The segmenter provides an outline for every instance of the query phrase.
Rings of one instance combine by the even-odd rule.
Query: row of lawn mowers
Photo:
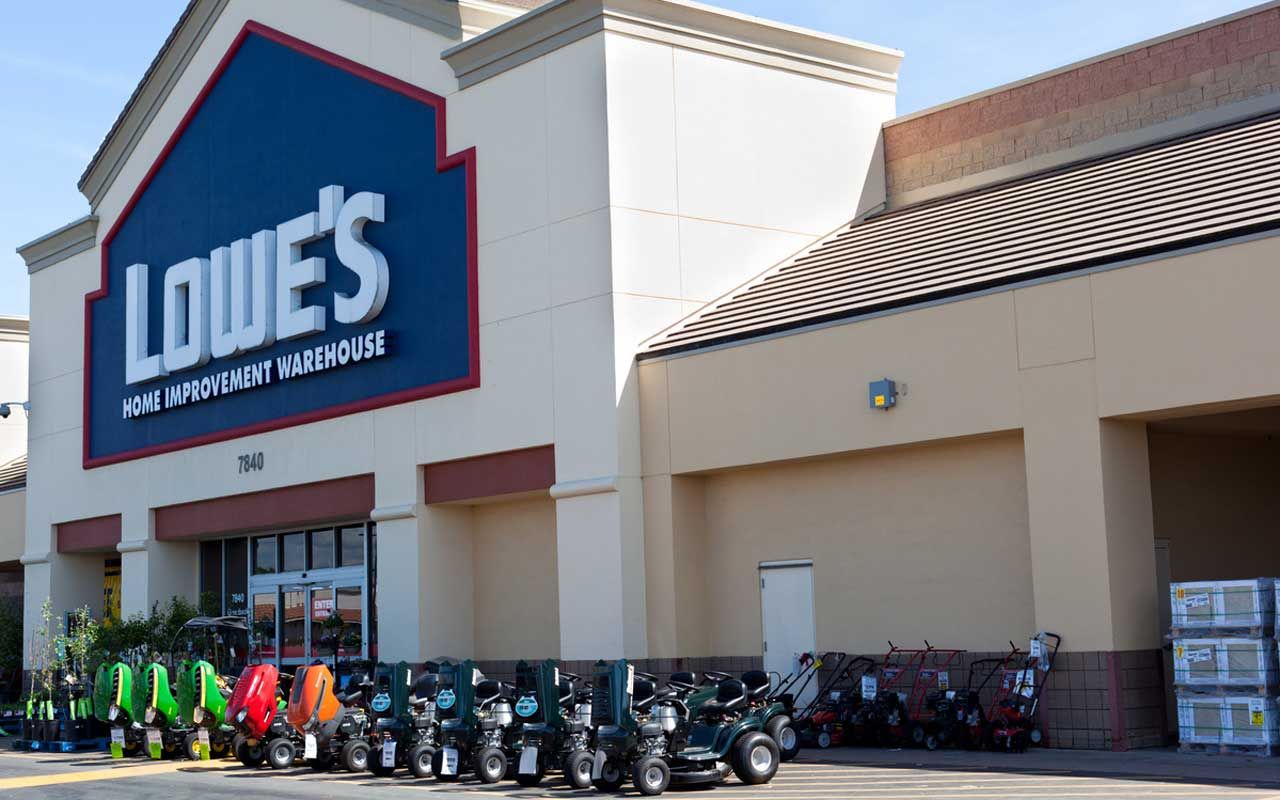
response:
[[[934,750],[950,744],[962,748],[1020,752],[1043,741],[1039,720],[1040,702],[1061,643],[1061,636],[1043,630],[1032,637],[1026,652],[1010,641],[1010,650],[1004,655],[970,661],[963,687],[951,682],[951,670],[966,651],[936,648],[926,641],[923,649],[900,648],[891,642],[882,660],[836,652],[807,657],[808,680],[825,669],[815,697],[793,716],[793,727],[805,745],[822,748],[840,745],[891,747],[914,746]]]
[[[113,757],[145,753],[154,758],[181,756],[198,759],[232,755],[249,767],[287,768],[300,758],[315,770],[343,769],[388,777],[402,768],[417,777],[454,782],[470,775],[487,784],[510,778],[525,786],[535,786],[554,773],[572,788],[617,791],[629,780],[642,795],[657,795],[671,786],[718,784],[732,774],[745,784],[769,783],[781,763],[795,757],[801,743],[791,721],[795,709],[791,690],[813,667],[775,683],[764,671],[748,671],[739,677],[719,672],[675,672],[664,684],[625,660],[597,662],[589,679],[562,671],[555,660],[517,664],[514,683],[487,679],[471,660],[427,662],[417,674],[405,663],[375,665],[369,673],[352,674],[339,692],[333,671],[321,661],[299,668],[292,677],[267,664],[248,665],[237,677],[220,674],[208,660],[175,660],[175,682],[159,659],[139,668],[116,663],[100,667],[94,689],[95,713],[110,724]],[[240,618],[200,618],[191,625],[243,627]]]

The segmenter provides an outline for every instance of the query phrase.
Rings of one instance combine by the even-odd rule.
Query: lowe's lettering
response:
[[[125,384],[135,385],[208,364],[210,360],[233,356],[326,331],[326,307],[303,304],[303,290],[325,284],[327,264],[323,257],[302,257],[302,246],[332,234],[338,262],[359,277],[358,289],[351,294],[333,293],[333,318],[340,324],[366,324],[378,316],[386,303],[389,283],[388,265],[383,253],[363,239],[366,222],[385,222],[385,195],[365,191],[345,199],[343,186],[330,185],[320,189],[317,209],[212,250],[208,258],[192,257],[166,268],[163,283],[163,352],[148,353],[148,264],[136,263],[126,267]]]

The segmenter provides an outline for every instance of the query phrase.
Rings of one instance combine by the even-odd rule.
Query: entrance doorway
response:
[[[806,653],[813,653],[816,646],[812,561],[787,561],[783,562],[767,562],[760,565],[760,577],[763,639],[762,647],[764,669],[783,678],[799,670],[799,658]],[[812,682],[795,701],[799,708],[808,703],[816,692],[816,682]]]

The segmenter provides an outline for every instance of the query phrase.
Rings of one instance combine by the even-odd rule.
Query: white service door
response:
[[[763,662],[765,671],[777,673],[783,679],[799,671],[799,657],[805,653],[813,653],[816,643],[812,565],[762,567],[760,571],[763,627]],[[796,707],[803,707],[816,693],[817,679],[811,680],[802,694],[796,698]]]

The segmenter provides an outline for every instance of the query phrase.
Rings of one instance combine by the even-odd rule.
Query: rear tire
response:
[[[296,747],[289,739],[281,737],[274,739],[268,743],[266,752],[267,760],[272,769],[284,769],[292,767],[296,756]]]
[[[489,784],[497,783],[505,776],[508,764],[506,756],[501,749],[491,747],[481,748],[474,758],[473,769],[482,783]]]
[[[915,746],[924,746],[926,738],[926,731],[923,725],[918,723],[913,723],[909,730],[909,736],[911,744]]]
[[[924,745],[927,750],[933,751],[937,750],[940,745],[940,741],[937,735],[930,733],[925,736]]]
[[[316,758],[308,760],[308,765],[313,771],[320,772],[329,771],[333,768],[334,760],[332,756],[327,753],[317,755]]]
[[[420,744],[411,749],[408,759],[409,769],[416,778],[425,778],[432,776],[432,763],[437,749],[427,744]]]
[[[258,768],[263,764],[266,758],[265,750],[261,743],[250,745],[245,739],[237,737],[233,745],[235,757],[245,766],[251,768]]]
[[[444,753],[442,749],[436,751],[432,754],[431,765],[431,771],[436,780],[448,782],[454,782],[458,781],[460,776],[457,772],[449,775],[442,774],[444,763]]]
[[[592,786],[592,777],[593,757],[591,752],[586,750],[580,750],[572,753],[566,758],[564,769],[564,775],[567,783],[574,789],[586,789]]]
[[[189,733],[184,737],[183,744],[183,749],[186,757],[190,760],[200,760],[200,755],[197,749],[198,743],[198,735],[195,731]]]
[[[733,747],[733,756],[732,761],[734,773],[743,784],[754,785],[766,783],[772,780],[778,769],[780,762],[780,756],[778,746],[771,737],[761,732],[751,732],[740,737]]]
[[[765,732],[772,738],[778,746],[781,760],[785,762],[792,760],[798,753],[800,749],[800,741],[790,717],[783,715],[778,715],[769,720],[765,727]]]
[[[393,775],[396,769],[395,763],[389,767],[383,765],[382,760],[382,750],[380,746],[375,753],[371,748],[368,766],[368,770],[374,775],[378,777],[389,777]]]
[[[824,731],[819,731],[816,737],[816,743],[819,749],[828,749],[832,744],[832,739],[831,735],[828,731],[822,730]]]
[[[352,740],[343,745],[340,755],[341,765],[350,772],[358,773],[368,770],[370,746],[362,740]]]
[[[517,773],[516,778],[516,782],[523,787],[534,787],[540,784],[545,775],[545,771],[540,764],[534,773]]]
[[[632,767],[631,773],[633,784],[642,795],[650,796],[663,794],[670,783],[670,768],[663,759],[653,756],[640,758]]]
[[[592,784],[598,791],[614,792],[621,788],[625,779],[621,766],[617,760],[610,758],[603,763],[601,778],[592,780]]]

